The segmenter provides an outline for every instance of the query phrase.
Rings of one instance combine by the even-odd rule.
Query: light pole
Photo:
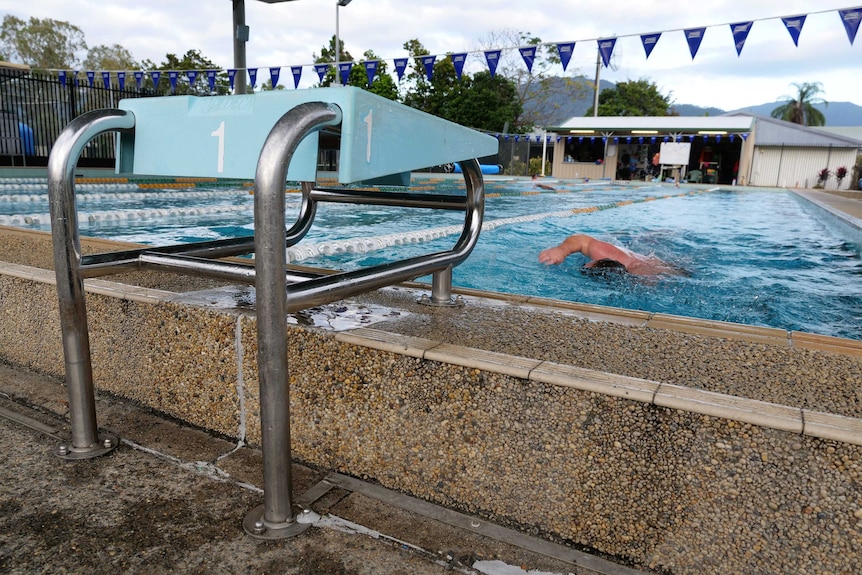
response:
[[[237,71],[234,86],[234,94],[245,94],[247,90],[247,74],[246,43],[249,39],[249,28],[245,22],[245,0],[232,0],[233,10],[234,66]],[[258,0],[262,2],[271,4],[285,2],[295,0]]]
[[[339,66],[340,54],[339,18],[339,8],[347,5],[353,0],[336,0],[336,21],[335,44],[335,71],[336,83],[338,86],[342,86]]]

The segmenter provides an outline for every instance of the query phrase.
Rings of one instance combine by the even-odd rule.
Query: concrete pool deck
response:
[[[712,542],[669,538],[640,563],[643,571],[672,573],[782,572],[787,559],[811,572],[856,572],[862,543],[862,496],[860,492],[862,345],[855,341],[587,306],[566,306],[531,298],[490,298],[470,291],[465,310],[414,308],[412,289],[398,287],[359,299],[364,311],[410,309],[407,313],[374,317],[374,324],[343,330],[333,337],[340,349],[378,349],[377,362],[387,353],[465,368],[452,373],[493,394],[512,395],[510,406],[527,405],[526,411],[497,414],[498,425],[519,426],[518,435],[531,438],[533,420],[552,426],[562,415],[538,410],[545,393],[577,413],[573,424],[593,428],[599,416],[613,423],[620,414],[601,405],[619,403],[625,416],[619,428],[583,457],[596,458],[619,483],[647,476],[657,491],[633,493],[629,503],[646,523],[661,523],[674,506],[653,498],[665,482],[683,503],[688,482],[700,485],[693,494],[701,499],[726,498],[755,533],[718,531]],[[100,424],[116,431],[127,440],[111,458],[67,466],[47,453],[57,443],[44,435],[63,426],[55,417],[64,414],[64,391],[55,377],[31,374],[19,368],[3,372],[0,398],[13,400],[7,408],[42,422],[41,433],[4,425],[5,464],[2,485],[14,485],[14,497],[3,496],[5,524],[0,567],[8,556],[13,572],[84,570],[91,572],[172,572],[401,573],[472,572],[478,558],[553,573],[632,573],[614,562],[578,566],[461,528],[445,527],[364,493],[339,486],[313,506],[378,533],[346,535],[334,524],[279,544],[255,544],[240,533],[239,520],[261,495],[242,484],[261,485],[259,452],[232,441],[181,425],[104,393],[99,399]],[[225,307],[240,303],[227,288],[171,279],[139,277],[130,284],[92,282],[95,292],[114,293],[128,303],[112,309],[136,313],[135,298],[159,296],[185,306],[211,303],[227,293]],[[21,242],[17,256],[15,233],[5,236],[2,261],[23,261],[25,269],[5,265],[4,274],[35,277],[50,266],[50,254]],[[709,521],[732,524],[737,520],[722,506],[679,515],[684,531],[712,533]],[[610,536],[624,539],[633,533],[612,534],[620,514],[598,484],[588,514],[603,516]],[[484,405],[458,387],[443,386],[438,372],[407,361],[406,365],[452,397],[452,404]],[[710,483],[692,454],[688,470],[668,463],[685,448],[707,452],[703,465],[736,472]],[[664,426],[688,431],[707,440],[654,450],[642,433],[668,438]],[[296,466],[297,495],[325,480],[333,466]],[[861,204],[814,191],[812,197],[852,214]],[[4,344],[17,336],[20,345],[39,348],[39,340],[18,329],[2,346],[6,361],[18,351]],[[539,444],[529,446],[552,479],[555,462]],[[804,547],[783,548],[767,534],[794,541],[801,525]],[[359,371],[349,374],[374,393],[387,392]],[[563,388],[579,384],[583,401],[571,403]],[[299,402],[305,404],[315,390],[298,382]],[[790,478],[809,475],[817,487],[797,486]],[[446,398],[428,396],[426,405],[443,410]],[[452,429],[457,420],[445,416],[434,424]],[[527,498],[514,515],[542,503]],[[625,452],[636,447],[646,455],[630,458]],[[333,408],[350,397],[328,397]],[[477,412],[466,416],[478,425],[484,416]],[[793,357],[805,357],[803,364],[786,364]],[[87,500],[74,510],[73,496]],[[672,545],[692,560],[673,555]],[[769,523],[765,531],[757,531],[757,521]],[[410,376],[391,370],[390,379]],[[793,508],[793,499],[812,504]],[[829,554],[847,556],[843,564]],[[3,290],[5,301],[17,297]],[[319,319],[306,314],[310,326]],[[621,561],[613,551],[604,556]]]

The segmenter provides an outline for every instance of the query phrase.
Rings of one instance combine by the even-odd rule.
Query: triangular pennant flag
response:
[[[614,49],[616,38],[610,38],[608,39],[598,39],[598,47],[604,66],[608,67]]]
[[[251,88],[255,88],[257,77],[258,68],[248,68],[248,73],[250,81],[250,84]]]
[[[135,78],[137,90],[141,90],[143,85],[144,73],[143,71],[136,71],[134,72],[133,73]]]
[[[86,71],[86,75],[88,79],[90,85],[92,88],[95,84],[95,72],[93,71]]]
[[[428,56],[422,56],[422,61],[425,69],[427,80],[431,81],[433,74],[433,69],[436,58],[435,54]]]
[[[228,75],[230,90],[233,91],[235,87],[235,78],[237,73],[237,69],[228,69],[227,71]]]
[[[366,71],[368,83],[369,87],[372,84],[377,72],[379,64],[379,61],[375,60],[370,61],[365,61],[364,64]]]
[[[59,71],[58,74],[58,79],[61,85],[61,86],[65,87],[66,85],[67,78],[66,73],[66,71]]]
[[[106,71],[102,71],[101,76],[102,74],[103,84],[105,89],[110,89],[110,72]]]
[[[732,24],[730,26],[734,40],[735,46],[738,56],[740,56],[746,40],[753,24],[753,20],[748,22],[743,22]]]
[[[340,80],[342,85],[349,85],[349,80],[350,74],[353,64],[352,62],[348,62],[339,64]]]
[[[215,83],[217,74],[217,70],[207,70],[206,73],[208,83],[210,91],[213,92],[215,91]]]
[[[693,60],[700,46],[704,36],[706,28],[702,27],[703,28],[688,29],[684,30],[686,40],[689,46],[691,55]]]
[[[563,69],[565,71],[570,60],[575,46],[575,42],[571,42],[567,43],[563,43],[557,44],[558,53],[562,63]]]
[[[169,71],[168,73],[171,93],[175,93],[176,86],[179,73],[178,71]]]
[[[856,35],[860,25],[860,19],[862,19],[862,7],[857,7],[838,11],[850,42],[852,46]]]
[[[794,43],[794,45],[798,47],[798,43],[802,28],[805,22],[806,15],[802,15],[798,16],[794,16],[782,18],[782,20],[790,35]]]
[[[661,36],[661,33],[654,33],[652,34],[645,34],[641,36],[642,43],[645,51],[646,56],[647,60],[659,40]]]
[[[291,66],[291,72],[293,76],[294,80],[294,89],[298,88],[298,85],[300,81],[302,73],[302,66]]]
[[[157,90],[161,74],[161,72],[159,71],[151,71],[150,75],[153,83],[154,90]]]
[[[121,91],[124,90],[125,84],[125,80],[126,72],[124,71],[117,71],[117,76],[119,88]]]
[[[194,70],[189,70],[185,72],[189,82],[190,87],[194,85],[198,76],[198,71]]]
[[[497,67],[499,63],[499,59],[501,54],[501,50],[490,50],[485,52],[485,56],[489,68],[490,74],[492,78],[495,76]]]
[[[464,66],[466,59],[467,53],[458,53],[451,55],[452,62],[454,66],[456,74],[456,78],[459,80],[461,79]]]
[[[401,81],[405,72],[406,68],[408,64],[408,58],[394,58],[394,64],[397,74],[399,81]]]
[[[520,53],[524,62],[527,67],[528,71],[531,72],[536,53],[536,49],[533,45],[528,47],[523,47],[519,48]]]
[[[274,90],[279,80],[281,67],[270,67],[269,69],[271,80],[271,88]]]
[[[330,64],[315,64],[315,70],[319,77],[321,84],[330,67]]]

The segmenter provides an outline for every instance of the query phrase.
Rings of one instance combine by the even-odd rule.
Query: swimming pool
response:
[[[456,286],[794,330],[862,340],[861,249],[820,208],[790,192],[760,191],[688,190],[661,185],[623,186],[551,183],[557,190],[539,190],[531,181],[487,181],[485,227],[475,250],[452,274]],[[156,245],[252,235],[253,198],[248,188],[133,189],[122,184],[99,186],[78,185],[78,205],[81,234]],[[322,205],[314,226],[301,244],[289,250],[289,258],[307,265],[350,269],[451,247],[462,225],[459,213],[440,212],[429,225],[429,213],[405,208]],[[584,259],[576,254],[559,266],[546,267],[537,261],[538,252],[577,231],[620,244],[642,253],[652,253],[687,269],[691,276],[638,278],[585,276],[579,271]],[[0,184],[0,224],[49,230],[46,190]],[[433,189],[450,191],[460,185],[456,179],[434,182]],[[296,206],[288,209],[288,222],[296,210]]]

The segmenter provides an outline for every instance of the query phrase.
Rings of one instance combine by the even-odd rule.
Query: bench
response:
[[[147,269],[210,277],[256,285],[261,438],[264,461],[264,503],[247,513],[242,524],[249,536],[275,540],[302,532],[308,525],[297,522],[291,499],[291,459],[286,314],[433,273],[432,302],[447,304],[453,267],[468,257],[478,239],[483,216],[484,184],[477,158],[497,153],[496,139],[350,86],[294,91],[276,91],[250,95],[200,97],[184,96],[123,100],[117,109],[96,110],[76,118],[62,131],[49,156],[48,181],[54,255],[71,423],[71,444],[60,446],[57,455],[68,460],[96,457],[114,449],[120,438],[98,430],[83,278]],[[119,132],[117,170],[123,174],[255,179],[254,237],[145,248],[81,256],[74,185],[74,168],[86,143],[104,132]],[[300,241],[312,225],[317,205],[322,202],[457,210],[464,211],[463,231],[451,249],[333,275],[286,272],[286,248]],[[459,161],[465,178],[466,194],[425,194],[348,188],[319,189],[315,186],[318,151],[322,132],[339,142],[338,182],[347,185],[378,180],[409,182],[409,171]],[[284,188],[287,180],[301,182],[303,201],[297,220],[286,229]],[[254,252],[254,266],[221,259]]]

